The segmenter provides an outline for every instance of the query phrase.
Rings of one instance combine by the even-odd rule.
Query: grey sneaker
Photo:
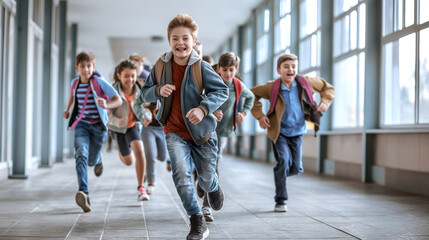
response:
[[[285,203],[276,203],[275,205],[274,212],[287,212],[287,204]]]
[[[80,206],[84,212],[88,212],[92,210],[91,209],[89,197],[86,193],[82,191],[79,191],[76,193],[75,200],[78,206]]]
[[[95,176],[96,176],[98,177],[102,175],[103,169],[103,164],[101,163],[99,164],[94,166],[94,170]]]
[[[223,206],[224,199],[224,195],[222,190],[220,186],[219,186],[217,191],[208,193],[208,197],[209,203],[212,209],[216,211],[220,210]]]
[[[203,240],[207,238],[209,234],[209,229],[207,228],[205,220],[203,214],[200,212],[190,217],[190,231],[187,236],[186,240]]]
[[[210,207],[203,207],[202,210],[204,217],[207,223],[208,222],[213,222],[214,220],[214,218],[211,211]]]
[[[196,186],[197,190],[196,188],[197,195],[198,197],[203,198],[205,193],[204,191],[200,186],[198,182],[198,180],[196,180]]]

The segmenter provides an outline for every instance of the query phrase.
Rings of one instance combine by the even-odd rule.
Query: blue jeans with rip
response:
[[[205,192],[212,192],[217,191],[219,186],[218,179],[216,175],[217,147],[217,138],[214,132],[213,136],[204,143],[198,146],[194,141],[187,140],[175,133],[168,133],[166,136],[167,146],[171,161],[172,173],[175,186],[184,207],[188,215],[194,215],[201,211],[195,192],[192,176],[193,165],[197,171],[198,183]]]
[[[274,168],[274,176],[276,191],[275,200],[277,203],[282,202],[288,199],[288,196],[286,183],[287,177],[299,174],[303,172],[302,159],[302,135],[291,137],[287,137],[282,134],[281,133],[275,144],[273,143],[274,154],[277,164]]]
[[[97,124],[91,124],[81,121],[76,125],[75,132],[75,158],[77,178],[79,187],[79,191],[89,193],[88,182],[88,166],[94,166],[102,163],[102,160],[100,151],[102,147],[104,141],[107,134],[107,130],[105,128],[101,123]]]

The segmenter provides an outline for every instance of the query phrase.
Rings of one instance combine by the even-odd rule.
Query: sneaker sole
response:
[[[207,223],[208,222],[214,222],[214,220],[213,216],[204,215],[204,217]]]
[[[207,228],[205,232],[203,234],[203,239],[202,237],[203,240],[207,238],[209,235],[209,229]]]
[[[150,199],[150,197],[148,196],[138,196],[137,201],[149,201]]]
[[[99,165],[95,165],[94,168],[94,172],[95,176],[99,177],[100,176],[102,175],[103,171],[103,165],[101,164]]]
[[[78,206],[80,206],[84,212],[90,212],[91,210],[90,206],[87,203],[87,199],[85,195],[83,193],[79,192],[76,195],[75,200]]]

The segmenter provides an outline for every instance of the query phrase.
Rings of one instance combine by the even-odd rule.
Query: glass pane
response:
[[[280,17],[284,16],[285,14],[290,13],[291,9],[291,4],[290,0],[280,0]]]
[[[429,123],[429,110],[428,112],[429,106],[429,44],[423,44],[429,42],[429,27],[420,32],[420,61],[419,94],[419,123]]]
[[[350,15],[350,50],[356,49],[357,45],[357,13],[356,11],[352,11]]]
[[[252,52],[251,48],[246,48],[248,49],[244,50],[243,55],[243,72],[246,73],[250,72],[252,67]]]
[[[311,64],[311,38],[308,38],[300,43],[300,48],[299,52],[300,54],[299,59],[300,57],[298,68],[299,68],[299,72],[302,72],[307,69],[310,68]]]
[[[334,22],[334,36],[333,34],[334,39],[334,43],[333,47],[334,57],[336,57],[340,55],[341,53],[341,41],[343,36],[342,29],[342,20],[339,20]]]
[[[355,127],[358,125],[357,100],[358,87],[357,78],[357,56],[353,56],[348,58],[334,64],[334,85],[336,89],[335,97],[335,101],[333,105],[333,128]],[[347,72],[347,77],[343,74]]]
[[[366,28],[366,6],[365,4],[361,4],[359,7],[359,44],[359,48],[361,49],[365,48],[365,44]]]
[[[304,37],[316,31],[319,25],[318,6],[318,0],[305,0],[301,2],[300,9],[300,21],[301,25],[300,32],[300,37]]]
[[[359,87],[358,96],[358,126],[363,126],[364,118],[364,100],[365,72],[365,53],[360,53],[359,56],[359,75],[358,73],[359,78],[358,83]]]
[[[278,53],[279,52],[290,46],[290,15],[287,15],[287,16],[283,18],[275,25],[274,38],[274,53]]]
[[[393,1],[391,0],[383,0],[383,36],[385,36],[393,32]]]
[[[257,57],[256,61],[258,65],[266,61],[268,57],[268,38],[268,34],[266,34],[257,40]]]
[[[270,63],[268,60],[267,62],[259,66],[258,66],[257,70],[257,74],[256,85],[264,84],[265,83],[270,80],[271,80],[271,74]]]
[[[348,11],[351,8],[356,5],[357,5],[358,1],[359,0],[335,0],[334,7],[334,15],[337,16],[344,12]]]
[[[402,0],[396,0],[396,5],[394,19],[395,26],[394,27],[394,31],[398,31],[402,29],[403,27],[403,4]]]
[[[406,0],[405,5],[405,27],[407,27],[414,24],[414,0]],[[428,0],[424,0],[422,1],[426,1]]]
[[[269,31],[270,21],[270,11],[267,9],[265,9],[264,14],[264,32],[268,32]]]
[[[420,15],[419,13],[420,19],[420,24],[427,22],[429,19],[428,8],[429,10],[429,1],[427,0],[420,0],[420,5],[419,10],[420,8]]]
[[[383,65],[384,75],[383,79],[384,99],[384,116],[383,123],[387,125],[414,124],[415,106],[415,34],[411,34],[396,41],[386,44],[383,48]]]

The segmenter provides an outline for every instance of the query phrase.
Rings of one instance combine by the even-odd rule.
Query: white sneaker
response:
[[[282,204],[280,204],[276,203],[274,210],[274,212],[287,212],[287,205],[286,203]]]
[[[141,201],[149,201],[150,199],[150,198],[145,189],[141,186],[138,189],[138,199],[136,200]]]
[[[204,217],[207,223],[208,222],[213,222],[214,220],[214,218],[212,214],[211,209],[210,207],[203,207],[202,210]]]
[[[147,194],[151,195],[155,190],[155,185],[148,185],[147,190]]]

